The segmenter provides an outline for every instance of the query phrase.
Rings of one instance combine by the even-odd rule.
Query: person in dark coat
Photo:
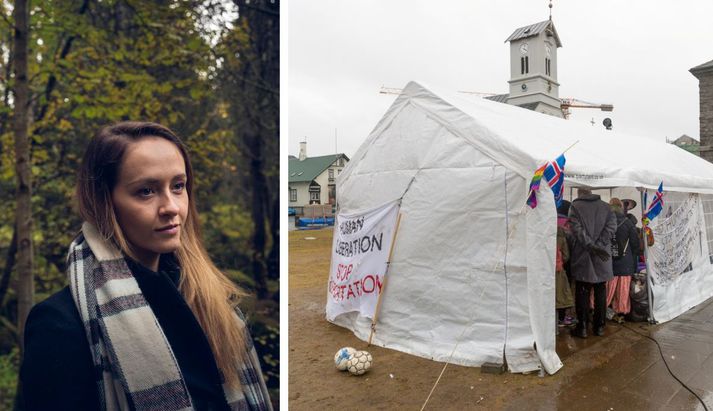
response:
[[[156,123],[142,122],[121,122],[101,129],[89,142],[78,173],[76,195],[78,210],[84,221],[81,231],[69,246],[67,275],[70,285],[34,307],[29,314],[24,335],[24,354],[20,372],[20,384],[25,402],[20,408],[27,410],[234,410],[271,411],[272,407],[255,348],[244,318],[235,304],[245,293],[214,265],[202,243],[193,192],[194,178],[187,149],[171,130]]]
[[[613,278],[611,254],[611,238],[616,230],[616,217],[607,203],[601,200],[599,195],[593,195],[589,189],[579,188],[578,197],[571,204],[569,215],[572,234],[572,246],[570,254],[570,267],[576,283],[575,290],[575,304],[578,319],[578,323],[572,334],[582,338],[587,338],[589,297],[593,287],[595,300],[593,318],[593,333],[599,336],[603,335],[606,315],[606,282]]]
[[[610,205],[617,219],[617,229],[615,235],[612,240],[612,251],[613,279],[607,282],[607,306],[611,306],[617,315],[613,318],[618,322],[622,322],[623,315],[628,314],[630,310],[629,290],[630,290],[631,275],[637,272],[639,249],[639,237],[635,226],[632,222],[624,213],[624,206],[618,198],[611,198]]]
[[[26,410],[100,410],[105,408],[100,401],[96,380],[97,372],[92,363],[91,350],[79,313],[72,298],[69,286],[33,307],[26,330],[25,359],[21,370]],[[184,378],[194,406],[197,410],[230,410],[228,403],[223,398],[220,372],[207,341],[200,326],[179,292],[180,269],[170,254],[164,254],[161,258],[159,270],[155,272],[128,258],[126,262],[168,340]]]

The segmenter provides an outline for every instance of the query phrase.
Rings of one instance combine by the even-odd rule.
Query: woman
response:
[[[617,229],[612,241],[612,253],[613,279],[607,282],[607,306],[611,306],[615,313],[614,320],[621,323],[624,315],[629,313],[631,308],[629,295],[631,275],[637,272],[639,249],[639,236],[633,223],[624,213],[624,204],[617,198],[612,198],[609,203],[617,219]]]
[[[80,167],[76,192],[81,216],[85,220],[81,233],[71,244],[68,257],[68,273],[70,285],[33,308],[26,325],[24,361],[20,372],[27,409],[124,409],[270,410],[271,405],[251,338],[235,303],[244,293],[214,266],[201,242],[193,193],[194,176],[186,149],[173,131],[154,123],[124,122],[102,129],[89,144]]]

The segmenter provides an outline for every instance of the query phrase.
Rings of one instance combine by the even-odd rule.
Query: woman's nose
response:
[[[174,215],[178,214],[179,210],[179,206],[177,200],[170,194],[162,196],[162,202],[159,208],[159,215]]]

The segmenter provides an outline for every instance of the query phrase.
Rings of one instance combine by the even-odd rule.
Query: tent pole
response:
[[[399,228],[402,215],[399,211],[390,249],[383,284],[380,292],[378,298],[374,314],[371,325],[371,329],[369,337],[367,346],[371,346],[372,339],[374,334],[379,311],[383,295],[384,294],[388,279],[388,273],[390,265],[396,238]]]
[[[650,267],[649,260],[648,241],[648,237],[646,231],[646,225],[642,224],[642,234],[642,238],[644,245],[644,253],[646,269],[647,292],[649,309],[649,324],[656,324],[653,313],[653,306],[652,283]],[[647,189],[644,188],[641,192],[642,216],[642,222],[643,224],[643,218],[645,214],[645,210],[647,205],[645,204],[646,198],[645,193]]]

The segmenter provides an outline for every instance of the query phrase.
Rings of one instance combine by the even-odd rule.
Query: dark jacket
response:
[[[27,410],[99,410],[98,382],[101,378],[101,371],[94,369],[87,337],[78,312],[68,287],[33,307],[26,324],[24,361],[21,367],[20,377]],[[230,410],[222,390],[220,375],[208,342],[197,320],[177,289],[180,272],[170,260],[162,257],[159,272],[154,272],[128,259],[127,263],[137,281],[142,292],[154,313],[174,353],[195,408],[199,410]]]
[[[635,226],[629,218],[623,213],[615,212],[617,223],[616,237],[621,245],[623,256],[613,258],[613,275],[620,276],[630,275],[637,272],[639,249],[640,246],[638,233]]]
[[[573,239],[570,254],[570,266],[573,278],[578,281],[593,283],[604,282],[613,279],[611,252],[611,238],[616,230],[616,217],[608,204],[600,200],[600,195],[592,194],[580,197],[572,202],[569,213],[570,221],[570,227]]]

